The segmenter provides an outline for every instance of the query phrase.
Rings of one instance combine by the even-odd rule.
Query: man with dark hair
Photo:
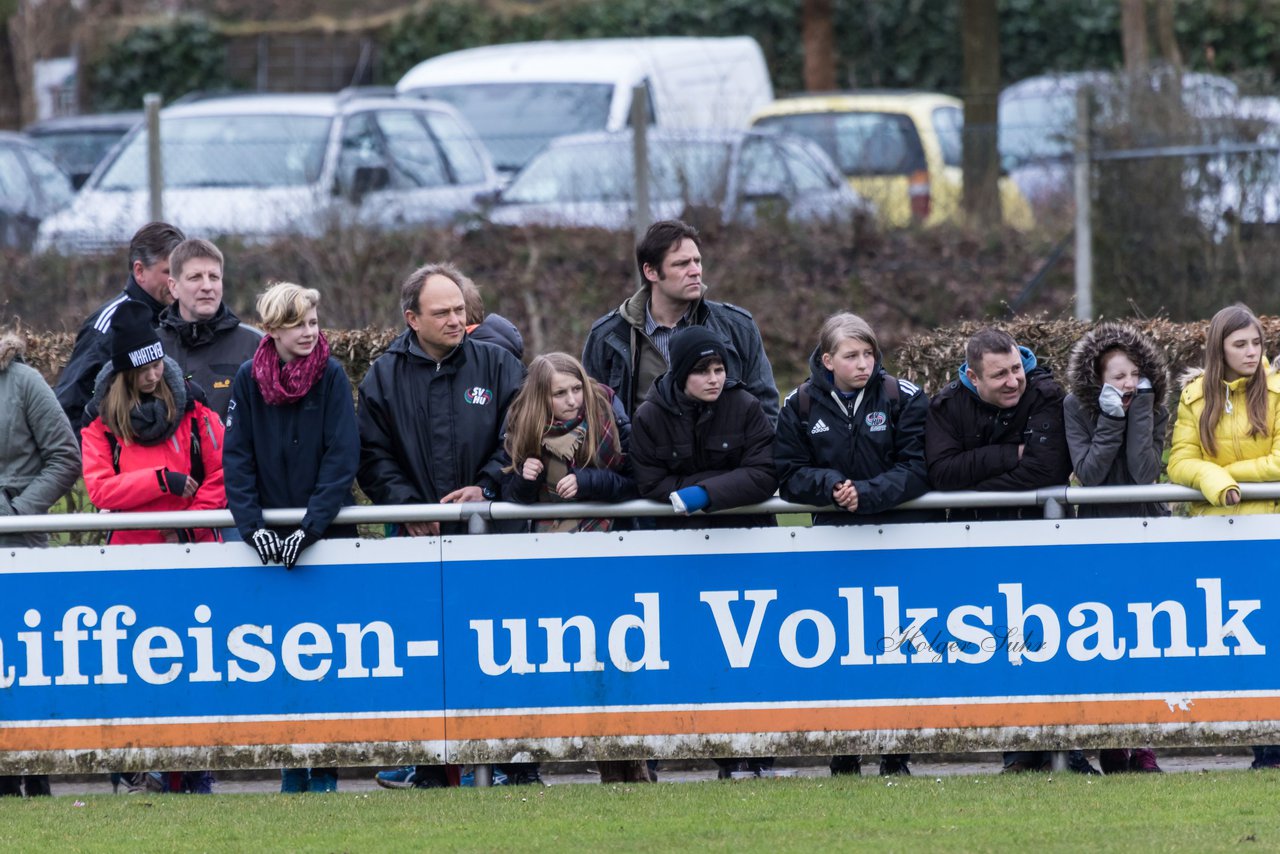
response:
[[[959,368],[959,376],[932,399],[925,424],[925,455],[932,487],[941,490],[1022,491],[1066,484],[1073,468],[1066,440],[1062,402],[1066,394],[1047,368],[1040,365],[1030,349],[1018,346],[1014,338],[1002,329],[982,328],[966,343],[966,362]],[[1016,751],[1003,754],[1006,772],[1049,770],[1051,753],[1041,751]],[[1020,507],[949,511],[951,519],[1020,519]],[[1068,768],[1079,773],[1097,774],[1081,751],[1070,751]],[[1009,642],[1030,642],[1025,638],[1010,638]]]
[[[359,387],[360,466],[356,480],[375,505],[489,501],[497,498],[507,460],[501,437],[508,407],[524,381],[524,365],[506,349],[468,337],[462,273],[450,264],[429,264],[411,273],[401,288],[401,305],[408,328],[375,360]],[[385,788],[430,788],[448,785],[445,767],[421,765],[380,772],[375,779]],[[409,521],[400,530],[411,537],[465,532],[465,525]]]
[[[655,379],[669,369],[669,341],[675,330],[695,325],[709,327],[727,341],[727,374],[759,399],[771,424],[776,424],[779,410],[778,392],[758,328],[749,312],[734,305],[705,299],[699,234],[694,228],[676,219],[654,222],[636,248],[637,265],[643,279],[642,287],[616,309],[594,322],[584,347],[582,361],[589,375],[612,388],[630,416],[643,401]]]
[[[127,300],[136,300],[152,310],[153,324],[158,324],[161,311],[172,299],[168,288],[170,252],[186,238],[179,229],[165,222],[151,222],[139,229],[131,240],[129,253],[130,275],[121,293],[95,311],[81,326],[71,355],[60,375],[54,391],[77,436],[84,408],[92,396],[94,379],[110,356],[109,336],[111,319],[117,307]]]
[[[261,332],[243,323],[223,302],[223,255],[212,242],[201,239],[190,239],[179,244],[170,255],[168,287],[174,302],[165,308],[160,315],[158,332],[167,355],[178,363],[185,375],[205,391],[209,407],[225,420],[231,396],[231,384],[240,365],[253,357],[262,338]]]

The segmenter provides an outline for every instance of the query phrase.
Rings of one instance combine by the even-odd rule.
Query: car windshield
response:
[[[910,118],[904,114],[869,112],[819,112],[769,116],[758,121],[757,125],[797,134],[813,140],[828,154],[844,175],[851,176],[908,174],[926,168],[921,142]]]
[[[485,143],[499,169],[515,171],[522,167],[553,138],[576,133],[604,130],[607,126],[613,90],[613,85],[596,83],[547,83],[531,82],[436,86],[415,90],[414,95],[441,99],[451,104],[461,112]]]
[[[319,180],[331,119],[323,116],[222,115],[163,119],[161,130],[164,184],[167,189],[211,187],[279,187],[307,185]],[[140,132],[133,135],[97,184],[99,190],[137,190],[147,188],[146,134]]]
[[[634,160],[631,139],[554,147],[533,159],[502,195],[505,202],[526,204],[542,204],[588,202],[630,202],[634,194]],[[650,198],[657,200],[683,200],[687,202],[718,204],[723,200],[731,151],[729,142],[695,141],[655,141],[649,141],[650,179]]]
[[[107,130],[83,130],[42,134],[33,136],[34,143],[53,158],[63,168],[71,173],[88,173],[108,153],[113,145],[122,138],[127,131],[118,129]]]

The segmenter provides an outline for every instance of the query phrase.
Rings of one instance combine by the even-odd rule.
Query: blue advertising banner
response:
[[[507,535],[321,543],[292,571],[263,566],[243,544],[11,550],[0,554],[0,771],[33,765],[66,771],[130,761],[229,767],[319,761],[358,764],[406,761],[765,754],[1272,741],[1280,730],[1280,674],[1266,652],[1276,648],[1280,576],[1271,570],[1276,544],[1268,516],[1236,519],[1074,520],[841,528]]]

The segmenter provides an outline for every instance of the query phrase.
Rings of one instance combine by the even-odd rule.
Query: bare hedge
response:
[[[798,383],[824,317],[848,309],[865,316],[890,350],[909,337],[968,318],[999,317],[1039,271],[1052,248],[1047,238],[1010,232],[979,234],[951,227],[880,234],[860,227],[797,228],[781,223],[751,229],[703,227],[705,272],[711,298],[739,304],[755,314],[781,386]],[[225,300],[250,323],[254,297],[268,281],[290,280],[322,290],[321,321],[327,328],[379,330],[402,326],[396,296],[400,282],[420,263],[451,259],[477,281],[491,310],[509,318],[524,332],[530,356],[553,349],[579,353],[591,323],[633,292],[637,279],[632,236],[596,230],[480,229],[467,232],[425,231],[392,234],[346,231],[311,240],[296,239],[269,246],[248,246],[219,241],[227,258]],[[29,331],[74,333],[85,316],[125,284],[126,264],[123,252],[108,258],[0,255],[0,301],[6,326],[16,322]],[[1030,309],[1060,314],[1070,300],[1072,269],[1064,259],[1045,276]],[[43,337],[31,355],[36,363],[57,365],[63,359],[34,352],[64,346]],[[353,351],[348,363],[358,378],[364,371]],[[335,334],[334,346],[347,346],[343,337]]]
[[[887,350],[886,367],[895,374],[915,382],[933,393],[954,378],[964,359],[964,342],[983,322],[966,321],[952,326],[911,336],[899,345]],[[1062,375],[1070,349],[1090,325],[1079,321],[1022,316],[999,324],[1021,343],[1036,352],[1039,360]],[[1201,366],[1203,343],[1207,322],[1180,324],[1161,319],[1129,321],[1152,337],[1168,356],[1175,379],[1184,368]],[[343,363],[354,384],[362,379],[369,365],[402,329],[371,327],[358,330],[326,329],[334,356]],[[28,343],[27,361],[52,382],[70,352],[74,336],[69,333],[36,333],[28,330],[24,332]],[[1280,341],[1280,317],[1261,318],[1269,341]],[[793,364],[800,354],[769,352],[775,364]],[[775,371],[779,386],[785,391],[795,385],[800,378]]]

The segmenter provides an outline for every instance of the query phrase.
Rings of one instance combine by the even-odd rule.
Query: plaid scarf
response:
[[[282,364],[273,340],[270,336],[263,336],[253,358],[253,376],[267,404],[277,406],[294,403],[304,397],[324,374],[330,353],[328,342],[322,332],[314,348],[306,357]]]
[[[603,468],[616,471],[621,468],[625,460],[620,448],[613,420],[606,417],[600,420],[600,439],[594,454],[584,447],[587,434],[587,422],[583,416],[569,421],[554,421],[545,430],[541,441],[546,477],[540,489],[539,501],[548,502],[564,502],[554,489],[561,478],[581,468]],[[533,521],[533,531],[537,533],[576,531],[610,531],[613,525],[613,519],[550,519]]]

